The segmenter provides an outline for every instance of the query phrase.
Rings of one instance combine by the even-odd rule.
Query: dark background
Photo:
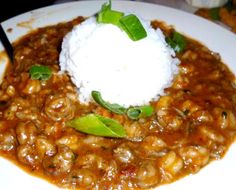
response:
[[[2,0],[0,6],[0,22],[17,15],[34,9],[46,6],[53,4],[55,0]]]

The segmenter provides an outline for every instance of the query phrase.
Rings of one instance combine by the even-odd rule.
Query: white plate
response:
[[[224,62],[228,64],[232,71],[236,74],[236,54],[235,50],[236,44],[236,35],[215,24],[185,12],[161,6],[150,4],[137,2],[123,1],[114,1],[113,4],[114,9],[135,13],[146,19],[157,19],[162,20],[169,24],[174,25],[177,30],[200,41],[214,51],[220,53]],[[14,41],[24,34],[35,28],[53,24],[64,21],[67,21],[77,16],[90,16],[97,12],[100,8],[103,1],[82,1],[78,2],[57,5],[44,8],[29,12],[13,18],[2,23],[5,29],[12,28],[12,32],[8,33],[10,40]],[[234,190],[236,187],[235,179],[236,165],[235,161],[236,155],[236,145],[234,144],[222,160],[213,162],[204,168],[198,173],[194,175],[188,176],[174,183],[156,188],[159,190],[193,190],[206,189],[223,190],[221,189]],[[6,190],[20,189],[29,190],[35,189],[40,190],[53,190],[58,188],[41,179],[30,176],[14,165],[4,159],[0,158],[0,188]],[[19,23],[20,23],[26,26],[24,27],[19,26]],[[0,43],[0,50],[2,49],[2,45]],[[2,69],[0,64],[0,75]]]

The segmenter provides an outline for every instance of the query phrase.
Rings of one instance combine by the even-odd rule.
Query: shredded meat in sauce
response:
[[[58,60],[62,38],[71,30],[73,26],[82,22],[85,18],[79,17],[73,21],[39,29],[24,37],[15,43],[15,60],[14,67],[9,67],[0,88],[0,155],[13,161],[30,173],[44,178],[62,188],[95,189],[138,189],[149,188],[174,181],[189,174],[195,173],[211,161],[221,159],[235,138],[236,126],[236,100],[235,77],[221,61],[219,55],[211,51],[196,41],[187,38],[187,47],[184,52],[176,54],[181,61],[180,72],[175,78],[172,87],[165,89],[166,95],[161,97],[158,101],[150,103],[156,111],[152,116],[134,121],[123,115],[114,114],[94,103],[87,105],[81,105],[77,98],[77,89],[66,74],[58,74],[59,69]],[[127,133],[127,138],[122,139],[101,137],[83,134],[65,125],[66,121],[89,113],[94,113],[115,119],[123,125]],[[32,80],[29,75],[29,67],[34,64],[47,65],[53,70],[53,76],[47,81]],[[168,37],[174,29],[158,21],[153,21],[151,25],[155,28],[160,27]]]

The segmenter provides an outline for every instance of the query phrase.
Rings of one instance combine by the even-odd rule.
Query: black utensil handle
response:
[[[0,25],[0,39],[10,59],[13,64],[14,51],[12,46],[3,28],[1,24]]]

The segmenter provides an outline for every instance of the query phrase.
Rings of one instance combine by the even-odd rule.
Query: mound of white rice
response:
[[[143,105],[147,104],[152,100],[156,99],[163,94],[164,88],[170,85],[174,75],[177,71],[178,58],[174,58],[175,54],[173,50],[166,44],[164,35],[159,29],[155,30],[146,22],[140,19],[147,33],[147,37],[138,41],[132,41],[125,32],[118,27],[111,24],[98,24],[95,18],[93,17],[88,19],[81,24],[73,28],[73,30],[65,36],[62,45],[62,50],[60,56],[60,64],[62,72],[67,71],[73,82],[78,87],[79,93],[79,100],[86,104],[92,101],[91,91],[95,90],[100,92],[104,100],[113,103],[117,103],[125,107]]]

